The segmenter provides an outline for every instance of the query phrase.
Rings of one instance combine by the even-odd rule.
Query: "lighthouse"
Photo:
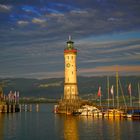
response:
[[[76,110],[80,108],[81,104],[81,100],[79,99],[78,94],[77,77],[77,69],[76,65],[77,49],[74,48],[74,43],[71,39],[71,36],[69,36],[69,39],[68,39],[66,48],[64,50],[64,95],[59,102],[58,105],[55,105],[54,110],[55,113],[61,113],[69,115],[69,114],[73,114]]]
[[[64,82],[64,99],[73,100],[77,98],[78,96],[77,80],[77,74],[76,61],[77,51],[74,47],[74,43],[71,39],[71,36],[69,36],[69,40],[67,41],[67,45],[65,49],[64,50],[64,61],[65,59],[64,63],[65,61],[64,66],[65,67],[64,74],[65,77]]]

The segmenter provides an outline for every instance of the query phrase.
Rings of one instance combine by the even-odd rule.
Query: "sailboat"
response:
[[[118,71],[116,74],[116,90],[117,104],[117,108],[113,109],[115,108],[112,109],[108,108],[107,111],[104,112],[104,117],[124,117],[126,115],[124,111],[119,108],[119,91],[118,93],[119,89],[118,91],[119,86],[120,86],[122,94],[124,93],[123,92],[120,82],[118,75]],[[124,94],[123,96],[124,102],[125,102]],[[114,106],[114,99],[113,98],[113,106]],[[113,95],[114,93],[114,91],[112,91]],[[126,103],[125,103],[125,107],[126,107]],[[114,98],[114,94],[113,96],[113,97]]]
[[[123,111],[119,109],[108,109],[106,113],[105,112],[104,117],[124,117],[125,115],[124,111]]]
[[[138,88],[139,102],[139,109],[135,110],[131,110],[127,112],[127,118],[129,118],[140,119],[140,87],[138,82]]]

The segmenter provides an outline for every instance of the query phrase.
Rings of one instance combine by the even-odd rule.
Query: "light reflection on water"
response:
[[[75,118],[71,116],[67,117],[65,117],[64,122],[64,139],[67,140],[79,140],[79,134],[77,124],[77,122],[76,118]]]
[[[136,140],[140,138],[140,120],[134,120],[115,118],[97,118],[82,116],[69,116],[57,114],[53,114],[52,112],[53,108],[53,104],[43,104],[45,105],[41,105],[39,113],[34,111],[30,112],[13,113],[5,114],[0,114],[0,140],[113,140],[111,139],[117,140],[121,140],[125,139],[129,140],[136,139]]]
[[[4,128],[4,117],[1,113],[0,115],[0,140],[3,140]]]

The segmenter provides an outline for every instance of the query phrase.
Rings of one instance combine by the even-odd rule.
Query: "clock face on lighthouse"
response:
[[[70,64],[68,63],[65,65],[68,67],[70,67]]]

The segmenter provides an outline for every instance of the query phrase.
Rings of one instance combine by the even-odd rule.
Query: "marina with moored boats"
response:
[[[136,107],[133,108],[133,107],[127,109],[127,110],[124,108],[118,109],[114,108],[110,109],[112,108],[107,108],[107,105],[106,107],[104,106],[105,107],[101,106],[103,107],[99,106],[97,107],[89,105],[82,105],[84,106],[80,106],[82,107],[78,109],[73,111],[71,114],[66,114],[66,115],[87,116],[97,117],[102,118],[106,117],[111,118],[111,117],[116,118],[114,117],[124,118],[139,119],[140,119],[140,109]],[[59,106],[55,106],[54,112],[57,114],[59,114],[60,113],[61,115],[61,112],[57,112],[57,107]]]

